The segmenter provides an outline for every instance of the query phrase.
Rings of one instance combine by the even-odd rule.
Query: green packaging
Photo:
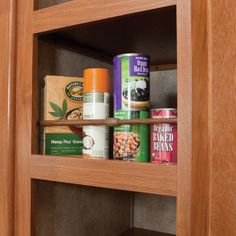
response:
[[[142,162],[149,162],[149,128],[147,124],[143,124],[141,125],[122,125],[114,128],[113,154],[114,159],[118,160],[122,160]],[[145,111],[132,111],[120,110],[114,112],[115,118],[124,119],[136,119],[149,118],[149,112]]]

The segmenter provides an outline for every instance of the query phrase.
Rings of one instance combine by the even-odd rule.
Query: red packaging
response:
[[[151,144],[151,148],[150,152],[151,156],[151,162],[155,163],[172,164],[176,164],[177,162],[177,124],[168,124],[165,123],[161,124],[157,124],[151,125],[151,138],[150,140]],[[177,110],[173,108],[162,108],[160,109],[152,109],[151,112],[151,118],[155,119],[170,118],[177,118]]]

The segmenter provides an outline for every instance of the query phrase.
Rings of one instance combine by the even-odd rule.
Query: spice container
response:
[[[151,157],[151,162],[158,163],[176,164],[177,162],[177,125],[175,124],[168,124],[164,123],[162,124],[157,124],[151,125],[151,139],[150,141],[151,145],[150,149]],[[152,109],[151,112],[151,118],[155,119],[170,118],[177,118],[177,110],[174,108],[162,108],[160,109]]]
[[[83,111],[83,119],[105,119],[109,117],[109,102],[110,98],[109,91],[109,73],[107,69],[101,68],[90,68],[85,70],[84,71],[84,78]],[[83,153],[84,157],[90,158],[101,159],[108,159],[109,144],[108,139],[109,133],[109,129],[104,126],[84,126],[83,129],[84,136],[83,141]]]

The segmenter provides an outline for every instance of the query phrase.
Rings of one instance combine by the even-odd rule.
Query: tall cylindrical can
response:
[[[92,68],[84,70],[84,80],[83,111],[83,119],[105,119],[109,117],[109,102],[110,98],[109,91],[109,73],[107,69],[99,68]],[[88,158],[99,159],[108,159],[109,143],[109,129],[104,126],[84,126],[83,129],[84,136],[83,139],[83,156]]]
[[[114,128],[114,134],[113,153],[114,159],[119,160],[135,161],[142,162],[149,162],[149,126],[146,124],[142,124],[140,125],[122,125]],[[145,111],[127,111],[122,110],[118,111],[115,111],[114,114],[115,117],[121,119],[140,119],[149,117],[149,112]]]
[[[150,57],[142,54],[132,53],[128,53],[119,55],[114,58],[114,111],[121,110],[146,110],[149,108],[150,92],[149,78],[150,74]]]
[[[150,141],[151,145],[150,150],[151,158],[151,162],[157,163],[176,164],[177,162],[177,124],[170,124],[165,123],[161,124],[157,124],[151,125],[151,139]],[[160,109],[152,109],[151,112],[151,118],[155,119],[170,118],[177,118],[177,110],[174,108],[162,108]]]

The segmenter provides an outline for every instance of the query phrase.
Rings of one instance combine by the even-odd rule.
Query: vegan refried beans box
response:
[[[82,111],[83,103],[82,105],[83,93],[83,78],[75,77],[53,76],[49,75],[44,78],[44,88],[43,92],[44,102],[44,107],[43,112],[44,120],[78,120],[82,119]],[[53,127],[45,127],[43,132],[42,153],[49,155],[82,155],[83,142],[82,139],[82,129],[74,127],[68,126],[55,126]]]

